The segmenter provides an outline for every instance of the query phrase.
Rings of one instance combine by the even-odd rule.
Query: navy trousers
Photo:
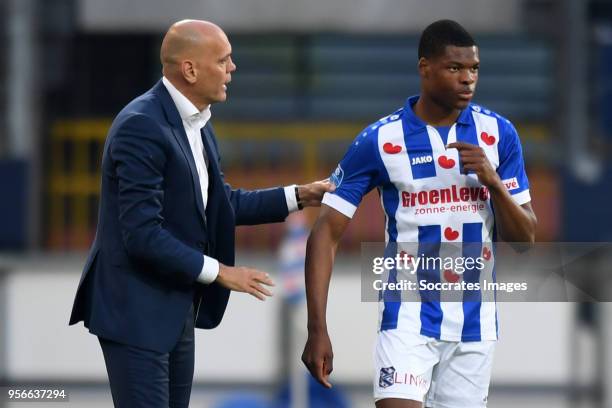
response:
[[[194,313],[192,305],[186,318],[183,332],[176,346],[168,353],[160,353],[155,351],[147,350],[99,338],[100,343],[104,356],[113,400],[115,408],[188,408],[192,385],[194,369]]]

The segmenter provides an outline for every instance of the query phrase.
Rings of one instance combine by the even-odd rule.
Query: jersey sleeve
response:
[[[380,167],[376,141],[377,131],[370,131],[359,135],[353,142],[337,167],[330,177],[336,188],[334,192],[325,194],[323,198],[322,203],[332,207],[346,216],[352,218],[363,197],[373,188],[379,183]]]
[[[521,205],[531,201],[529,189],[529,184],[525,168],[521,144],[518,134],[514,126],[510,123],[502,119],[505,131],[503,140],[500,140],[499,151],[500,163],[497,171],[507,189],[517,204]]]

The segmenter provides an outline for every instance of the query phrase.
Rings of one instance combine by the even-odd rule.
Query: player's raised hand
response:
[[[298,186],[299,203],[304,207],[317,207],[321,205],[321,201],[323,196],[326,192],[331,192],[335,190],[335,185],[331,183],[329,179],[324,180],[316,181],[312,183]]]
[[[473,171],[478,177],[480,183],[487,187],[491,187],[501,182],[499,176],[489,161],[484,151],[480,146],[463,142],[455,142],[447,145],[446,148],[454,148],[458,150],[460,160],[462,164],[464,174],[468,174],[468,171]]]
[[[231,290],[250,294],[260,300],[264,301],[268,297],[273,295],[267,287],[275,286],[268,273],[263,272],[253,268],[238,266],[240,267],[231,267],[219,263],[219,273],[216,280],[219,284]]]
[[[313,377],[321,384],[327,388],[333,388],[329,380],[329,376],[333,370],[333,354],[331,342],[327,332],[317,333],[318,334],[309,333],[308,338],[302,356],[302,360]]]

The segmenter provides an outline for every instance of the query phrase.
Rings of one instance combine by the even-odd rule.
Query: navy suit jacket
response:
[[[91,333],[113,341],[161,352],[169,352],[178,341],[187,313],[193,301],[196,306],[196,328],[214,328],[221,322],[229,297],[229,291],[216,283],[204,285],[196,281],[202,269],[204,253],[227,265],[234,265],[235,225],[248,225],[282,221],[289,215],[283,188],[251,191],[235,190],[224,182],[215,135],[210,121],[201,132],[208,160],[209,185],[207,206],[204,210],[196,167],[179,113],[165,86],[160,80],[153,88],[128,104],[116,117],[108,133],[103,152],[100,204],[97,231],[81,277],[69,324],[83,321]]]

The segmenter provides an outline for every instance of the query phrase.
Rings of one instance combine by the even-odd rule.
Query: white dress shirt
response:
[[[204,148],[200,130],[204,127],[211,117],[210,105],[200,112],[194,104],[179,91],[176,88],[167,78],[163,77],[162,81],[176,106],[182,121],[189,143],[191,151],[197,170],[204,209],[207,207],[209,182],[207,166],[208,162]],[[200,274],[197,279],[201,283],[208,284],[212,282],[217,278],[219,271],[219,264],[217,260],[204,254],[204,263]],[[298,210],[297,200],[295,193],[295,184],[284,188],[285,196],[289,212],[293,212]]]

